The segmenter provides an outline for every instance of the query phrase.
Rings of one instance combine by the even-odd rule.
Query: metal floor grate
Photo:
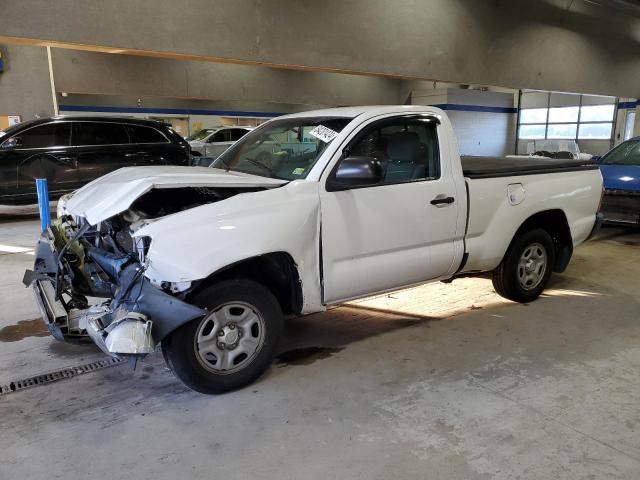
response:
[[[78,366],[70,367],[18,380],[15,380],[7,384],[0,386],[0,395],[3,395],[65,379],[106,368],[117,366],[127,362],[127,359],[113,358],[106,359]]]

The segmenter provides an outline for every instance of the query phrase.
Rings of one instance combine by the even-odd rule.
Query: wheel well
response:
[[[263,285],[271,291],[278,301],[284,313],[300,313],[302,309],[302,286],[296,264],[291,256],[285,252],[275,252],[249,258],[225,267],[203,280],[197,288],[197,292],[203,287],[212,283],[233,278],[243,278],[255,281]]]
[[[573,252],[573,242],[568,222],[565,213],[561,210],[557,209],[539,212],[528,218],[520,227],[514,236],[514,240],[522,234],[528,231],[539,228],[547,231],[552,238],[555,249],[555,263],[553,271],[561,273],[565,270],[569,263]]]

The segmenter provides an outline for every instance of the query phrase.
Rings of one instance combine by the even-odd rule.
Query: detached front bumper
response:
[[[130,256],[118,256],[89,245],[79,248],[60,247],[56,248],[56,236],[51,228],[44,233],[38,243],[33,271],[27,270],[23,282],[32,288],[43,319],[52,336],[59,340],[68,341],[91,338],[106,354],[117,356],[139,356],[148,354],[171,331],[187,322],[204,315],[207,312],[153,286],[143,274],[144,268]],[[105,296],[105,292],[114,292],[101,302],[89,306],[85,296]],[[79,252],[83,253],[83,258],[78,258]]]

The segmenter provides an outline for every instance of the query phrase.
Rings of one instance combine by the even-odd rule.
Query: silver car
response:
[[[190,146],[192,152],[198,152],[201,156],[216,158],[230,146],[254,128],[246,127],[236,126],[238,127],[216,127],[200,130],[186,139]]]

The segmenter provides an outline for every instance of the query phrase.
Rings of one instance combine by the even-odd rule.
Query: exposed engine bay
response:
[[[59,340],[77,340],[89,336],[105,353],[116,356],[142,356],[152,352],[156,344],[175,328],[189,321],[204,315],[206,311],[188,302],[188,295],[197,286],[196,282],[162,282],[154,284],[144,276],[147,263],[146,255],[150,246],[150,237],[132,237],[137,229],[159,218],[210,203],[221,201],[243,192],[261,190],[261,188],[231,188],[185,187],[166,189],[153,189],[135,200],[128,209],[95,225],[91,225],[82,217],[74,217],[59,211],[59,218],[42,234],[37,246],[33,271],[27,271],[23,281],[27,286],[33,286],[37,301],[50,332]]]

